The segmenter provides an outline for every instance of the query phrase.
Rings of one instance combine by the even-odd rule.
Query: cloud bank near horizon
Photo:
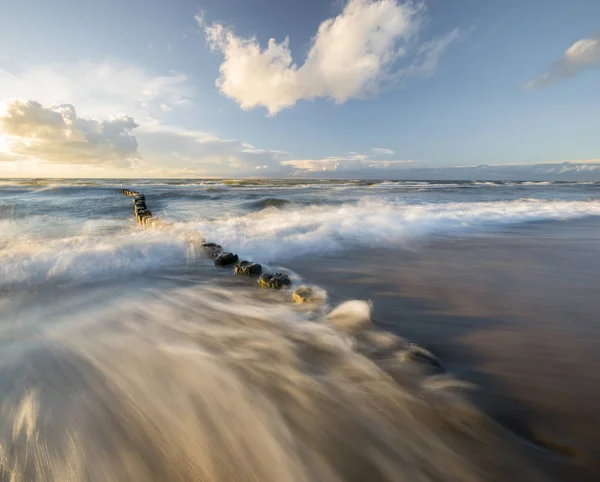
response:
[[[301,178],[360,179],[417,180],[429,180],[452,181],[466,180],[481,181],[600,181],[600,158],[582,161],[571,161],[530,164],[506,164],[471,166],[444,167],[418,166],[414,167],[411,163],[401,163],[385,169],[375,166],[365,166],[358,169],[348,169],[344,164],[332,165],[334,169],[324,170],[310,169],[314,166],[300,166],[290,175]]]

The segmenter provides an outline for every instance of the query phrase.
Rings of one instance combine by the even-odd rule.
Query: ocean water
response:
[[[455,182],[196,180],[27,180],[0,180],[0,480],[15,481],[198,481],[502,481],[519,473],[519,480],[576,480],[573,464],[559,442],[542,444],[498,420],[472,402],[469,393],[477,390],[476,384],[448,371],[415,334],[388,327],[373,319],[373,293],[367,276],[357,278],[349,296],[334,295],[337,279],[309,277],[324,264],[342,274],[359,260],[377,259],[377,270],[394,278],[390,260],[425,252],[430,245],[499,238],[528,229],[566,233],[576,224],[600,217],[600,183],[498,182]],[[287,272],[295,285],[309,284],[322,295],[319,302],[295,306],[288,291],[261,290],[253,279],[235,277],[230,269],[216,268],[199,246],[205,241],[216,242],[245,259],[261,263],[266,270]],[[121,194],[123,187],[145,193],[148,208],[165,223],[158,228],[143,229],[135,222],[131,199]],[[400,295],[390,297],[394,313],[401,311]]]

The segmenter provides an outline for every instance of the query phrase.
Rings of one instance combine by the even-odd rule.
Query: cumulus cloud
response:
[[[261,176],[282,175],[289,170],[280,163],[291,156],[285,151],[260,149],[243,141],[223,139],[208,133],[176,127],[165,126],[158,124],[148,124],[141,127],[136,134],[143,148],[144,158],[151,160],[156,152],[168,153],[171,168],[181,168],[186,167],[207,176],[250,176],[260,174]]]
[[[562,57],[552,65],[548,71],[535,80],[525,84],[524,88],[530,90],[544,87],[562,79],[572,76],[584,69],[600,63],[600,34],[598,36],[579,40],[569,47]]]
[[[195,18],[203,29],[210,47],[224,56],[217,85],[222,93],[238,102],[243,110],[263,106],[273,115],[303,99],[330,98],[338,103],[375,93],[381,88],[413,76],[425,76],[433,74],[440,58],[450,43],[458,37],[457,30],[444,38],[418,45],[416,36],[422,29],[424,8],[421,2],[402,2],[398,0],[348,0],[340,14],[321,23],[313,39],[304,63],[299,66],[293,60],[289,37],[279,43],[274,39],[269,40],[266,49],[262,48],[256,38],[244,38],[237,36],[233,30],[219,23],[207,24],[201,15]],[[401,69],[397,64],[402,59],[406,62]]]
[[[74,106],[70,104],[63,104],[50,107],[45,107],[37,101],[15,101],[8,104],[5,112],[0,118],[0,129],[12,158],[17,155],[22,159],[32,158],[47,162],[63,164],[97,164],[128,165],[138,159],[136,138],[130,132],[138,126],[132,117],[124,116],[102,121],[86,118],[78,117]]]

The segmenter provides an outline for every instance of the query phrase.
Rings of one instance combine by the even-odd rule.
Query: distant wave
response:
[[[250,202],[246,204],[249,208],[257,209],[260,210],[269,207],[275,207],[279,208],[290,204],[290,201],[284,199],[276,198],[264,198],[259,200]]]
[[[354,187],[375,188],[391,188],[408,189],[413,188],[436,189],[497,187],[532,186],[559,186],[600,185],[598,181],[449,181],[427,180],[416,181],[396,180],[363,180],[341,179],[206,179],[148,179],[144,180],[102,179],[0,179],[0,188],[20,188],[36,190],[40,188],[58,189],[62,188],[91,187],[120,189],[124,187],[137,188],[151,188],[155,187],[180,188],[221,189],[245,189],[252,190],[266,187],[276,189],[300,189],[309,188],[318,189]]]

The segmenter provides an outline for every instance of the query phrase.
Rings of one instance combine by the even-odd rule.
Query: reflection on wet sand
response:
[[[374,319],[377,324],[424,345],[443,359],[447,369],[481,388],[470,396],[485,411],[517,433],[563,457],[568,467],[586,467],[591,481],[600,477],[600,408],[600,301],[596,293],[600,254],[600,223],[593,221],[570,221],[560,225],[542,223],[495,235],[469,239],[444,239],[410,250],[378,250],[357,252],[344,258],[352,261],[343,264],[333,257],[318,259],[309,266],[295,266],[301,274],[329,287],[330,297],[338,302],[368,292],[374,302]],[[582,478],[586,475],[569,471],[569,480],[575,480],[575,473]]]

